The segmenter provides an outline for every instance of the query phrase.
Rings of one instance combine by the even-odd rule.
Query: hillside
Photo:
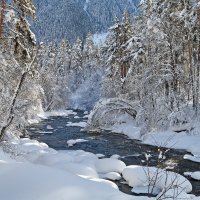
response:
[[[37,18],[32,25],[32,28],[36,35],[39,40],[59,40],[63,38],[68,38],[72,43],[77,37],[84,38],[87,34],[89,32],[93,33],[105,31],[113,24],[116,16],[120,18],[122,17],[123,13],[126,9],[133,15],[137,9],[136,5],[139,0],[116,0],[112,1],[108,0],[75,0],[77,1],[71,0],[44,0],[42,1],[38,0],[34,0],[35,4],[37,8]]]

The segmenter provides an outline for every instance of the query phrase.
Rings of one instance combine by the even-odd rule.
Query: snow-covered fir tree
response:
[[[32,118],[34,114],[36,115],[41,108],[40,95],[40,87],[34,79],[34,75],[36,71],[33,65],[37,54],[35,37],[29,27],[29,24],[26,18],[35,16],[35,8],[31,0],[21,0],[9,3],[4,1],[1,2],[4,4],[3,9],[1,9],[1,17],[0,24],[1,28],[0,33],[0,48],[1,46],[0,54],[1,58],[0,63],[1,78],[0,97],[0,103],[1,123],[0,127],[1,135],[1,139],[2,139],[7,129],[11,129],[16,130],[17,127],[20,128],[26,123],[28,119]]]

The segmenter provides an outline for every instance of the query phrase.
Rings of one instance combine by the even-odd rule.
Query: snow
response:
[[[70,126],[79,127],[85,128],[87,124],[86,122],[78,122],[76,123],[68,122],[66,126]]]
[[[121,133],[127,135],[129,138],[141,140],[143,144],[153,145],[153,146],[169,148],[179,149],[186,150],[186,151],[191,153],[192,155],[185,154],[184,159],[186,159],[195,162],[199,162],[200,164],[200,147],[199,143],[200,139],[200,135],[198,134],[189,134],[185,132],[183,132],[177,133],[171,130],[166,131],[162,132],[151,132],[141,136],[141,128],[135,126],[135,122],[132,119],[125,115],[123,117],[123,115],[119,117],[116,117],[116,123],[111,127],[107,129],[110,130],[115,133]],[[124,123],[120,123],[120,121],[122,122]]]
[[[136,194],[145,194],[152,193],[153,195],[157,195],[162,191],[160,189],[152,186],[137,186],[139,187],[134,187],[131,191]]]
[[[184,154],[184,159],[190,160],[191,161],[200,163],[200,156],[197,156],[193,155],[195,156],[187,154],[185,156]]]
[[[124,169],[122,173],[124,179],[128,182],[129,186],[133,187],[133,188],[137,187],[150,186],[154,186],[162,191],[162,190],[166,188],[170,189],[176,187],[176,188],[186,192],[187,193],[191,192],[192,190],[192,186],[190,182],[184,177],[176,173],[168,171],[154,167],[146,167],[134,165],[124,168]]]
[[[46,129],[51,130],[53,130],[53,127],[51,125],[47,125]]]
[[[119,124],[115,124],[112,128],[108,129],[115,133],[119,133],[127,135],[129,138],[134,139],[140,139],[141,137],[140,130],[142,129],[138,127],[135,127],[134,123],[124,122],[126,123]]]
[[[38,151],[47,150],[51,150],[48,146],[47,144],[43,143],[39,143],[39,142],[35,140],[31,140],[28,138],[23,138],[25,139],[15,140],[11,141],[11,144],[13,148],[14,148],[16,152],[14,153],[23,154],[27,154]]]
[[[93,40],[94,44],[98,46],[102,46],[105,42],[107,38],[107,37],[109,34],[109,32],[105,32],[107,33],[98,33],[93,35]]]
[[[52,134],[54,132],[50,131],[37,131],[38,133],[43,134]]]
[[[96,155],[98,158],[102,158],[106,156],[103,154],[96,154]]]
[[[6,22],[12,22],[10,21],[14,18],[12,17],[15,17],[15,11],[13,9],[9,9],[5,16]]]
[[[191,179],[192,178],[196,180],[200,181],[200,171],[195,171],[197,172],[193,172],[191,175]]]
[[[181,132],[177,133],[173,131],[174,127],[170,130],[162,132],[151,132],[146,134],[142,136],[141,133],[141,128],[136,126],[136,123],[133,118],[129,115],[125,113],[116,113],[109,115],[103,110],[110,109],[105,107],[108,106],[110,102],[116,99],[111,99],[105,100],[99,102],[89,116],[88,125],[91,130],[100,128],[101,129],[109,130],[115,133],[121,133],[127,135],[129,138],[141,140],[145,144],[162,147],[187,150],[189,152],[193,155],[187,155],[183,158],[193,161],[200,162],[200,147],[199,143],[200,139],[200,134],[190,134],[186,132]],[[106,121],[110,120],[110,118],[113,125],[107,127]],[[180,131],[181,130],[190,127],[187,123],[186,127],[178,127]],[[96,123],[96,114],[98,117],[98,126],[91,126]],[[103,112],[104,115],[105,116],[101,116]],[[104,114],[105,112],[108,116],[108,117]],[[128,106],[129,104],[125,105]],[[118,101],[114,102],[115,103]],[[177,126],[176,129],[177,130]]]
[[[70,115],[76,115],[77,113],[72,110],[55,110],[53,111],[45,112],[38,114],[39,117],[45,119],[52,116],[66,116],[66,117]]]
[[[77,143],[88,142],[88,140],[82,139],[78,139],[72,140],[73,139],[67,141],[68,146],[72,146],[76,144]]]
[[[88,113],[87,115],[84,115],[83,118],[87,119],[89,117]]]
[[[114,133],[118,133],[126,135],[131,139],[137,139],[137,140],[141,139],[141,132],[140,134],[141,129],[140,127],[136,127],[135,122],[131,116],[126,114],[121,114],[120,116],[116,116],[115,119],[115,124],[112,126],[105,129],[109,130]]]
[[[119,189],[117,185],[111,181],[103,179],[97,178],[99,179],[91,179],[91,180],[96,182],[103,183],[117,190]]]
[[[200,171],[195,171],[197,172],[185,172],[184,175],[187,176],[188,176],[194,179],[195,180],[200,181]]]
[[[36,117],[35,119],[29,119],[27,120],[29,124],[36,124],[40,122],[41,120],[41,119]]]
[[[103,181],[91,181],[81,178],[70,173],[45,166],[38,165],[34,165],[30,163],[16,163],[12,164],[10,163],[8,164],[1,164],[0,169],[0,189],[1,199],[10,200],[56,200],[66,200],[66,198],[72,200],[93,200],[91,199],[100,200],[104,199],[111,200],[116,198],[114,197],[123,197],[124,200],[135,199],[126,195],[122,195],[119,191]]]
[[[134,119],[135,114],[136,116],[136,111],[133,105],[129,101],[125,101],[121,99],[117,98],[112,98],[110,99],[103,99],[98,102],[89,116],[88,121],[86,128],[86,130],[92,131],[98,129],[110,130],[111,132],[124,134],[128,136],[132,139],[140,139],[141,137],[141,129],[140,127],[136,127],[136,123]],[[127,113],[126,110],[129,110],[130,114]]]
[[[106,158],[98,160],[95,163],[95,165],[97,172],[102,173],[117,172],[121,173],[126,166],[125,163],[119,160],[111,158]]]
[[[117,180],[121,179],[121,173],[128,182],[130,186],[136,185],[133,191],[139,190],[139,187],[147,186],[148,182],[144,172],[144,167],[138,167],[131,166],[127,167],[122,161],[112,158],[99,159],[98,155],[80,150],[74,151],[62,150],[64,151],[57,151],[48,147],[49,145],[25,138],[23,139],[14,139],[9,144],[12,154],[4,153],[0,147],[0,189],[1,199],[10,200],[53,200],[57,199],[60,200],[64,199],[77,200],[147,200],[148,197],[129,196],[119,191],[117,185],[109,180]],[[176,183],[185,182],[180,185],[184,188],[185,192],[191,191],[191,184],[183,177],[172,172],[170,172],[168,177],[178,177]],[[156,188],[161,190],[164,184],[162,180],[156,183]],[[156,168],[147,168],[151,171],[155,172]],[[189,197],[186,193],[183,194]],[[139,168],[136,171],[135,168]]]
[[[3,152],[1,148],[0,150],[0,164],[10,162],[11,163],[16,161],[12,159],[10,155]]]
[[[115,172],[111,172],[104,174],[100,174],[100,177],[105,179],[114,180],[112,181],[119,180],[121,179],[121,175],[119,173]]]
[[[123,111],[124,108],[126,108],[133,112],[133,115],[137,114],[137,106],[131,104],[131,102],[116,98],[110,99],[103,99],[98,102],[94,108],[90,113],[87,124],[85,130],[92,131],[100,129],[101,130],[110,130],[111,132],[124,134],[128,136],[129,138],[134,139],[141,140],[143,144],[153,145],[153,146],[169,148],[180,149],[185,150],[191,153],[193,155],[185,155],[184,158],[195,162],[200,162],[200,147],[199,143],[200,139],[200,135],[198,132],[199,126],[198,122],[191,124],[185,124],[182,126],[175,126],[171,127],[171,130],[163,131],[156,131],[148,133],[141,135],[141,127],[138,127],[136,121],[133,116],[130,115]],[[189,132],[195,127],[197,131],[193,133]],[[182,131],[177,133],[176,131]]]
[[[122,156],[115,154],[110,157],[111,158],[118,159]]]
[[[143,142],[143,143],[152,145],[156,146],[160,146],[168,148],[181,149],[187,150],[187,151],[192,153],[194,155],[199,155],[200,153],[199,140],[200,142],[200,135],[191,135],[184,132],[178,133],[176,133],[172,131],[166,131],[164,132],[154,132],[147,134],[142,138]]]
[[[189,196],[191,195],[189,195],[183,191],[181,190],[172,189],[168,190],[164,193],[162,195],[162,193],[156,197],[159,199],[162,198],[160,199],[175,200],[173,199],[180,200],[186,200],[193,199]]]
[[[0,189],[1,199],[12,200],[53,200],[57,199],[62,200],[66,199],[75,200],[133,200],[138,200],[138,198],[127,195],[120,192],[116,184],[110,181],[100,178],[95,168],[97,167],[99,171],[110,171],[121,171],[124,164],[109,158],[101,162],[95,154],[85,152],[81,150],[75,151],[56,151],[50,148],[46,144],[26,138],[24,139],[19,139],[13,140],[10,144],[10,148],[15,150],[17,154],[13,155],[16,159],[12,159],[10,155],[5,153],[0,148]],[[118,173],[109,173],[104,175],[108,178],[118,179],[120,175]],[[35,148],[26,149],[27,146]],[[104,169],[101,170],[101,165]],[[143,200],[142,196],[140,199]]]

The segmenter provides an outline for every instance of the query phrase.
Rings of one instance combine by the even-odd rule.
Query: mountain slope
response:
[[[88,32],[94,33],[104,31],[106,31],[108,27],[112,25],[116,16],[121,18],[125,9],[127,9],[133,15],[137,10],[136,5],[139,0],[41,0],[34,0],[35,4],[37,8],[37,19],[35,23],[33,21],[32,28],[36,34],[39,40],[59,40],[65,37],[69,39],[70,41],[74,41],[77,37],[84,39]]]

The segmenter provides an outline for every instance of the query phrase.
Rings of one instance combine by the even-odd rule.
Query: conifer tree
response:
[[[31,92],[29,92],[31,82],[33,83],[31,78],[35,70],[33,67],[36,55],[35,50],[35,39],[34,35],[30,29],[29,24],[26,18],[30,16],[34,18],[35,12],[35,8],[31,0],[20,0],[9,3],[2,1],[1,10],[0,27],[1,25],[0,32],[1,36],[0,41],[0,53],[1,59],[0,64],[1,76],[3,84],[2,85],[0,102],[1,106],[1,121],[3,122],[0,127],[0,140],[4,137],[6,131],[15,121],[15,124],[19,122],[22,118],[26,118],[26,114],[28,111],[34,104],[34,99],[39,97],[35,94],[35,98],[30,99]],[[33,102],[27,105],[27,101]],[[5,98],[7,101],[5,104]],[[24,116],[20,115],[23,113]]]

